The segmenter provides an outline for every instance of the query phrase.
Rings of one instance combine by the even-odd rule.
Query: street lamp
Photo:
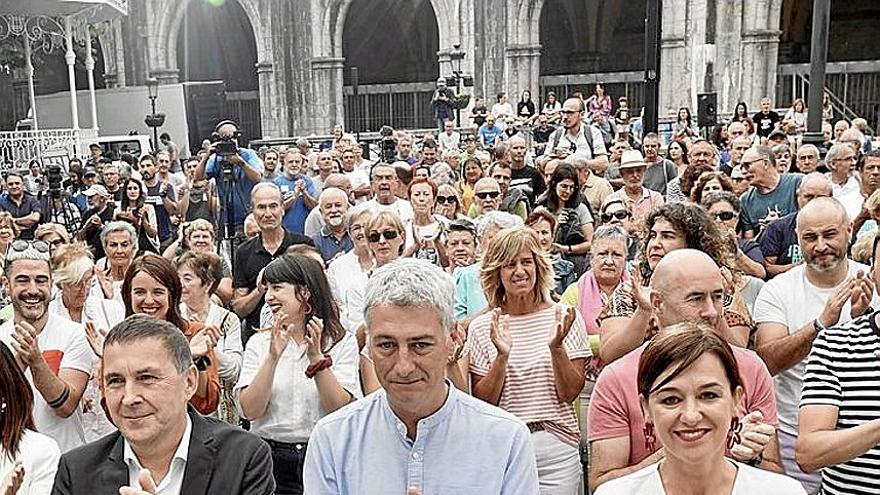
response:
[[[156,113],[156,101],[158,97],[158,92],[159,84],[158,80],[154,78],[147,79],[148,96],[151,102],[151,109],[152,113],[146,116],[145,120],[145,124],[153,130],[153,149],[154,151],[158,150],[158,128],[165,124],[165,113]]]
[[[460,49],[460,45],[456,44],[453,49],[448,54],[450,61],[450,65],[454,75],[456,92],[455,90],[456,101],[455,105],[456,113],[456,128],[461,126],[460,116],[462,104],[459,99],[461,91],[461,86],[463,82],[463,77],[461,69],[462,60],[466,57],[466,52]]]

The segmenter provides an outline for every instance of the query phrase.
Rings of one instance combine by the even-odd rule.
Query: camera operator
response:
[[[580,98],[569,98],[564,103],[562,109],[562,126],[551,134],[545,147],[544,156],[565,159],[570,155],[576,153],[586,156],[591,170],[605,170],[608,166],[607,148],[601,131],[595,127],[584,122],[585,104]]]
[[[447,87],[447,83],[445,77],[440,77],[437,81],[437,88],[432,97],[431,104],[434,109],[435,119],[438,130],[444,131],[444,122],[448,120],[450,121],[454,120],[455,96],[453,91]]]
[[[75,235],[79,229],[82,222],[81,216],[82,214],[78,207],[66,193],[63,187],[63,170],[61,166],[56,164],[51,164],[46,167],[45,179],[48,186],[42,202],[42,218],[47,219],[48,222],[62,225],[70,236]]]
[[[244,221],[248,213],[247,203],[254,185],[261,181],[263,172],[263,164],[256,152],[252,149],[240,147],[237,140],[238,132],[237,124],[227,119],[219,123],[215,129],[216,137],[208,148],[208,154],[203,157],[195,172],[194,181],[199,181],[206,177],[215,178],[217,193],[221,203],[221,216],[220,221],[222,225],[232,224],[236,235],[243,234]],[[227,191],[229,179],[223,179],[227,172],[232,182],[231,200],[228,199]]]

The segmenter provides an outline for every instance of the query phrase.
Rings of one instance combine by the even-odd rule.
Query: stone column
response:
[[[70,97],[71,111],[72,129],[76,130],[80,130],[79,123],[78,108],[76,90],[74,66],[76,58],[73,46],[73,30],[71,16],[64,17],[64,36],[66,48],[65,59],[68,71],[68,78]],[[36,108],[33,112],[36,113]]]
[[[660,86],[658,117],[664,118],[670,110],[674,110],[689,101],[690,97],[689,91],[691,78],[690,63],[690,56],[687,44],[687,0],[668,0],[663,2],[660,49],[661,53],[659,86]]]
[[[344,57],[316,57],[311,60],[312,84],[312,93],[314,97],[311,105],[312,119],[313,119],[312,128],[317,133],[329,132],[335,124],[344,121],[343,71],[344,67]]]
[[[524,45],[509,45],[505,51],[505,70],[507,85],[506,91],[509,99],[513,105],[518,101],[519,93],[525,89],[529,89],[533,95],[538,95],[539,85],[541,44],[526,44]]]
[[[273,84],[274,80],[274,67],[271,62],[264,61],[256,63],[256,69],[258,77],[258,84],[259,94],[262,137],[280,137],[281,135],[277,125],[278,119],[276,113],[276,105],[273,104],[274,96]]]
[[[778,48],[781,32],[778,28],[781,11],[781,0],[746,0],[743,5],[742,47],[741,52],[742,65],[741,70],[742,76],[741,91],[742,99],[747,102],[749,108],[757,108],[762,97],[775,98],[776,88],[776,74],[778,59]]]

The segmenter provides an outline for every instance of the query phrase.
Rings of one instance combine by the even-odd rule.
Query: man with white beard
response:
[[[318,204],[324,225],[319,232],[313,235],[312,239],[320,251],[325,262],[329,263],[332,259],[353,249],[353,242],[346,229],[344,219],[349,207],[348,194],[340,188],[331,187],[325,189],[319,196]]]

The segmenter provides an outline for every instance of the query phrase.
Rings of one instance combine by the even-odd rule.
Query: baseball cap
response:
[[[110,197],[111,195],[103,185],[95,184],[83,191],[84,196],[88,196],[99,195],[103,197]]]
[[[777,130],[772,131],[768,137],[768,140],[772,140],[781,139],[787,140],[787,135],[781,130],[777,129]]]
[[[83,176],[93,175],[97,175],[97,171],[95,167],[90,166],[85,168],[83,172]]]

